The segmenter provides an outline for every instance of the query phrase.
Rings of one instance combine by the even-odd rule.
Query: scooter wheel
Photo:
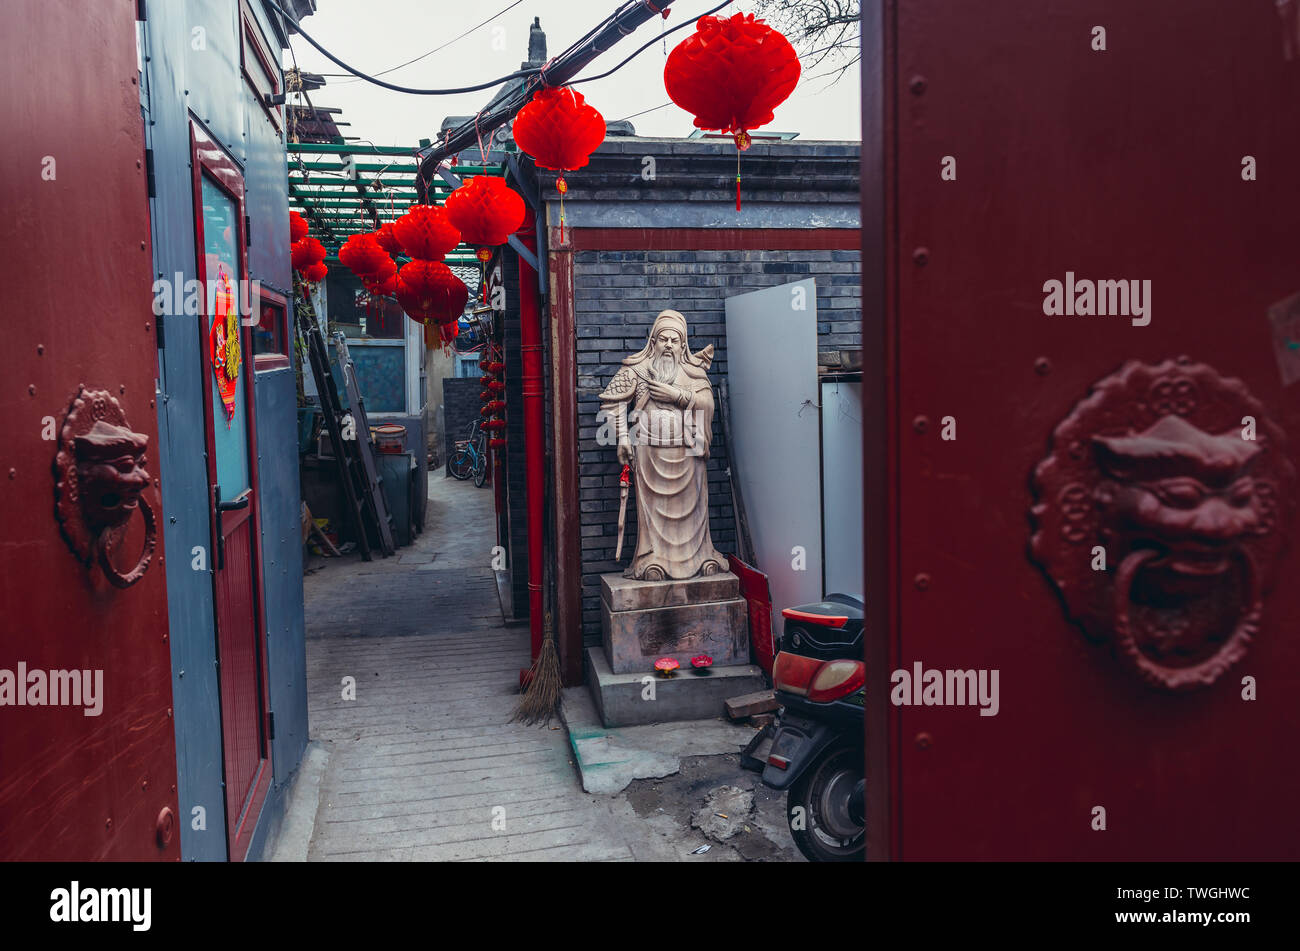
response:
[[[854,792],[863,779],[863,748],[857,744],[843,742],[832,744],[815,759],[789,789],[787,797],[787,818],[795,844],[810,862],[839,862],[862,861],[865,856],[865,827],[860,810],[853,805]]]

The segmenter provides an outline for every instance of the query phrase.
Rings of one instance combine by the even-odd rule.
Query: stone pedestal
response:
[[[715,667],[743,666],[749,663],[747,602],[739,595],[739,578],[728,572],[685,580],[649,582],[626,579],[620,574],[601,575],[602,600],[601,609],[603,647],[610,671],[615,674],[654,673],[654,662],[661,657],[673,657],[685,672],[691,670],[690,659],[702,653],[711,656]]]

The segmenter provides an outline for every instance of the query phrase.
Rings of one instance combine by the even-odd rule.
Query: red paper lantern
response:
[[[383,261],[377,270],[369,274],[361,276],[362,282],[366,289],[373,295],[383,296],[387,294],[395,293],[396,289],[397,268],[394,262],[385,255]]]
[[[506,445],[506,440],[503,438],[493,438],[488,441],[491,449],[503,449]]]
[[[519,148],[533,157],[538,167],[561,171],[577,170],[588,164],[589,156],[603,141],[606,129],[604,119],[596,109],[586,103],[583,95],[568,87],[538,89],[531,101],[518,112],[513,128],[513,136]]]
[[[480,175],[471,178],[448,196],[445,202],[446,215],[451,224],[461,231],[461,240],[472,245],[490,246],[503,244],[524,222],[525,210],[523,199],[499,177]]]
[[[469,289],[444,263],[414,259],[398,270],[396,296],[407,315],[418,322],[446,323],[455,321],[462,313],[469,296]]]
[[[381,248],[391,255],[400,255],[404,253],[402,247],[393,232],[393,223],[389,222],[384,224],[374,235]]]
[[[378,274],[385,268],[385,264],[393,265],[388,255],[379,245],[373,234],[354,234],[349,237],[339,252],[339,261],[363,279],[369,276]]]
[[[461,242],[461,234],[450,222],[443,207],[431,205],[412,205],[403,216],[393,223],[392,233],[407,255],[414,259],[429,261],[440,261]]]
[[[485,429],[495,431],[504,429],[506,425],[505,421],[500,419],[491,419],[482,424],[482,428]]]
[[[505,383],[493,380],[487,383],[488,390],[492,392],[499,392],[505,389]]]
[[[290,233],[291,243],[297,242],[307,235],[309,228],[308,223],[300,214],[295,211],[290,211]]]
[[[308,236],[301,239],[291,245],[291,262],[293,269],[301,272],[312,265],[323,261],[326,255],[326,250],[318,239]]]
[[[309,266],[302,271],[303,278],[310,283],[316,283],[325,279],[328,273],[328,266],[322,262],[318,262]]]
[[[481,402],[485,402],[489,400],[492,395],[490,390],[485,389],[479,392]]]
[[[694,125],[701,129],[732,133],[739,148],[748,148],[748,131],[772,121],[775,110],[795,89],[802,70],[796,52],[784,36],[750,14],[737,14],[726,20],[704,15],[696,22],[696,30],[670,53],[665,64],[665,87],[672,101],[695,116]]]

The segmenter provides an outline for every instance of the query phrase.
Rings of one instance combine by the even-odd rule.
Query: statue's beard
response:
[[[664,383],[673,383],[676,379],[678,368],[678,362],[675,353],[664,353],[654,358],[650,365],[651,377],[654,381]]]

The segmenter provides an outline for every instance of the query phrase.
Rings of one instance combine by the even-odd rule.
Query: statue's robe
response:
[[[655,579],[660,571],[664,579],[684,579],[727,570],[727,560],[712,545],[708,508],[706,463],[710,448],[714,402],[708,379],[699,368],[689,373],[685,363],[679,363],[674,385],[686,395],[685,405],[662,402],[648,395],[648,363],[622,367],[601,396],[602,408],[614,418],[616,434],[628,434],[634,448],[637,528],[637,548],[624,577],[635,579]]]

